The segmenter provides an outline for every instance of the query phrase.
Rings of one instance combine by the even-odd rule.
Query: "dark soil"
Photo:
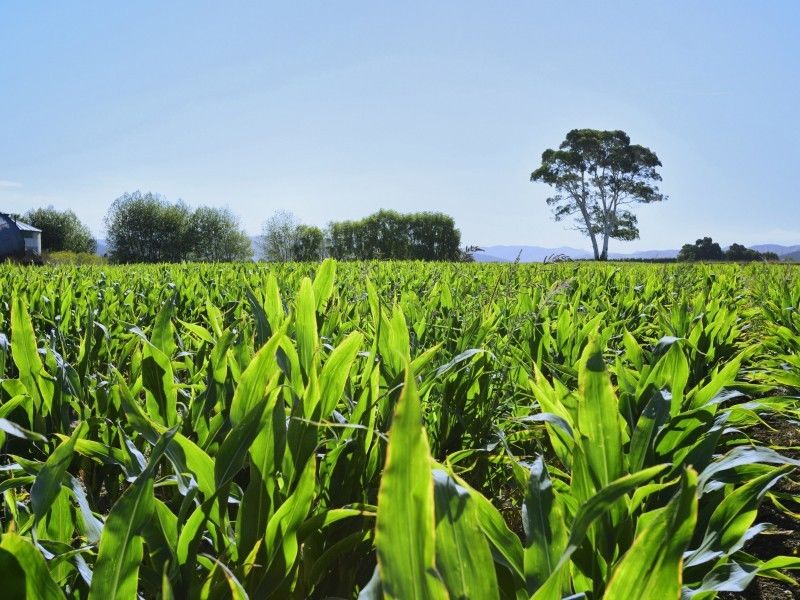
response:
[[[757,522],[765,522],[775,524],[776,530],[758,536],[745,547],[746,551],[763,560],[767,560],[776,556],[800,556],[800,522],[779,510],[769,501],[765,499],[760,508]],[[761,426],[751,432],[754,438],[766,446],[779,447],[782,454],[795,458],[800,458],[800,429],[796,424],[776,419],[767,420],[769,427]],[[745,592],[737,593],[723,593],[718,597],[723,600],[743,599],[752,600],[800,600],[800,587],[763,577],[757,577]],[[793,494],[796,498],[800,498],[800,485],[795,475],[794,480],[786,477],[776,486],[775,491]],[[800,512],[800,502],[783,502],[789,509],[796,513]]]

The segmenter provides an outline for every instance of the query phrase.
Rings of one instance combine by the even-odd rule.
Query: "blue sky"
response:
[[[622,129],[660,155],[667,202],[640,208],[641,241],[613,244],[612,251],[675,247],[706,234],[724,242],[800,244],[800,197],[794,181],[800,158],[800,3],[796,2],[341,2],[39,2],[0,0],[0,210],[16,212],[43,205],[73,209],[101,238],[106,207],[124,191],[149,190],[189,203],[228,206],[253,235],[275,210],[289,210],[311,225],[364,216],[379,208],[444,211],[455,217],[465,243],[589,246],[584,238],[553,221],[545,201],[549,188],[527,181],[544,148],[556,146],[570,128]]]

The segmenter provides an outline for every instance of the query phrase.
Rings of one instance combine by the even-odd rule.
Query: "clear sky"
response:
[[[570,128],[622,129],[660,156],[667,202],[640,208],[641,241],[613,244],[612,251],[677,247],[704,234],[723,242],[800,244],[800,196],[796,185],[800,147],[800,1],[637,2],[237,2],[233,1],[39,2],[0,0],[0,211],[17,212],[44,205],[73,209],[101,238],[108,204],[127,190],[153,191],[189,203],[228,206],[252,235],[276,209],[291,210],[301,221],[322,226],[331,220],[362,217],[379,208],[444,211],[455,218],[464,243],[589,246],[580,235],[552,221],[546,202],[549,187],[528,182],[544,148],[557,146]]]

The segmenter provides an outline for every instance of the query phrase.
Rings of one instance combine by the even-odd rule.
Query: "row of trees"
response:
[[[460,246],[460,235],[452,218],[444,214],[427,212],[408,214],[382,210],[361,220],[331,223],[326,230],[300,223],[290,212],[278,212],[265,223],[258,245],[259,258],[271,261],[316,261],[328,256],[340,259],[404,259],[450,261],[464,259]],[[200,261],[205,262],[247,261],[253,258],[253,244],[234,215],[226,209],[203,206],[193,210],[182,201],[170,202],[160,195],[136,191],[117,198],[109,208],[106,218],[108,257],[115,263]],[[97,245],[87,228],[72,211],[60,212],[51,207],[29,211],[23,218],[42,230],[43,250],[49,253],[63,251],[78,253],[94,253]]]
[[[779,261],[779,256],[773,252],[760,252],[737,243],[733,243],[727,250],[723,250],[719,244],[713,241],[711,237],[706,237],[696,240],[695,244],[687,244],[683,245],[677,257],[678,261],[730,261],[741,262],[764,261]]]
[[[460,246],[460,235],[452,218],[444,214],[428,212],[404,214],[388,210],[382,210],[361,220],[330,223],[326,231],[314,226],[300,224],[290,213],[278,212],[264,224],[261,240],[261,252],[264,259],[272,261],[315,260],[328,256],[341,260],[393,259],[402,260],[455,261],[464,259]]]
[[[137,192],[125,194],[114,201],[107,214],[106,219],[108,253],[112,261],[116,263],[202,261],[207,262],[251,260],[253,254],[250,239],[240,227],[236,218],[229,210],[211,207],[202,207],[192,210],[182,201],[172,203],[157,194]]]

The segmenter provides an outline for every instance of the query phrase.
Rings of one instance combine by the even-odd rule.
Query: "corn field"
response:
[[[484,599],[637,598],[705,600],[744,589],[765,578],[792,589],[800,555],[753,552],[754,544],[780,532],[762,516],[775,514],[796,527],[800,505],[797,490],[798,445],[795,436],[800,392],[800,270],[775,265],[486,265],[391,262],[337,263],[322,264],[0,268],[0,569],[4,598],[120,600],[138,598],[309,598]]]

